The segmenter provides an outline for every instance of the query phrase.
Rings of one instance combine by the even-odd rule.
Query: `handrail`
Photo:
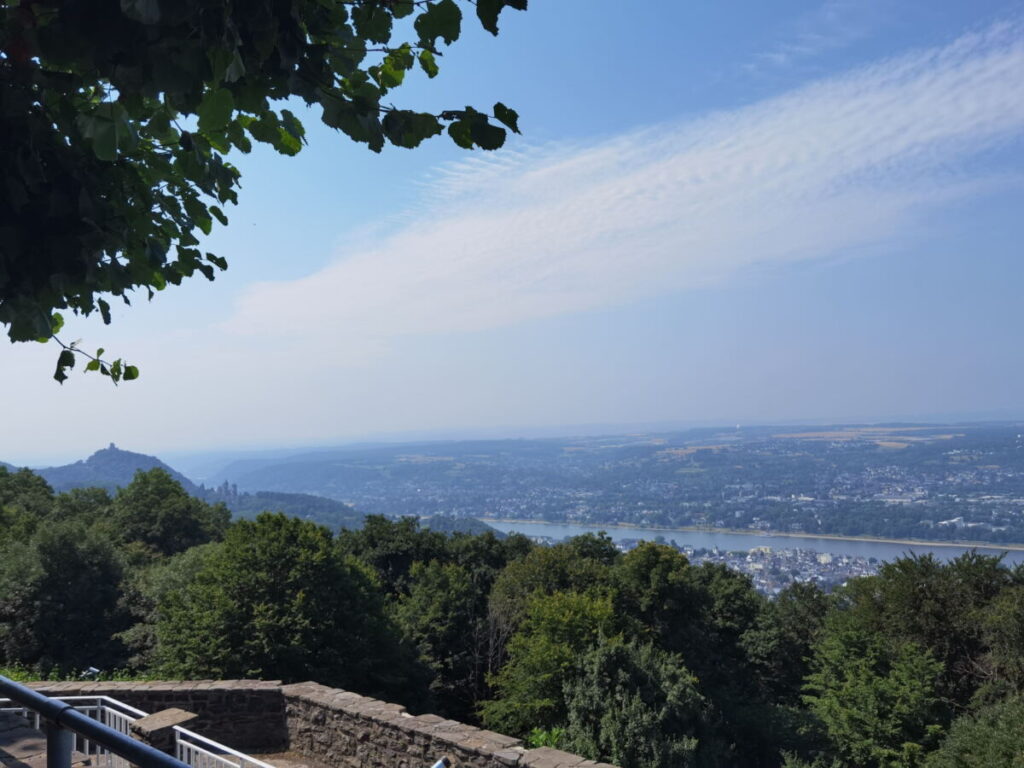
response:
[[[219,763],[230,766],[253,766],[257,768],[274,768],[274,766],[262,761],[180,726],[172,726],[177,736],[176,741],[179,751],[179,758],[183,756],[180,750],[184,747],[191,749],[196,749],[213,758]],[[228,755],[237,759],[237,763],[223,757],[223,755]]]
[[[60,696],[61,701],[70,702],[98,701],[102,702],[112,709],[119,709],[136,718],[146,717],[148,713],[106,695],[76,695],[72,696]]]
[[[75,710],[73,705],[43,695],[0,674],[0,692],[21,705],[38,713],[52,724],[79,734],[103,746],[141,768],[189,768],[186,764],[167,754],[131,738]],[[49,755],[50,739],[48,733],[48,765],[60,764],[49,760],[68,760],[62,756]]]

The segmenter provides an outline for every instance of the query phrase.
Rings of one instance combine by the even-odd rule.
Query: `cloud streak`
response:
[[[821,6],[800,18],[788,39],[780,43],[770,50],[756,57],[759,64],[765,64],[775,67],[787,67],[829,52],[845,48],[868,36],[870,30],[878,26],[890,11],[879,4],[865,0],[826,0]]]
[[[329,267],[300,280],[254,285],[239,302],[224,328],[235,338],[292,339],[302,334],[313,346],[336,349],[339,359],[358,357],[401,335],[487,330],[561,314],[589,311],[706,285],[755,266],[834,256],[855,249],[912,236],[923,215],[1001,181],[984,154],[1024,135],[1024,37],[1019,23],[1004,23],[937,48],[887,60],[739,109],[692,121],[660,125],[584,145],[523,148],[442,168],[426,187],[424,203],[377,240],[345,249]]]

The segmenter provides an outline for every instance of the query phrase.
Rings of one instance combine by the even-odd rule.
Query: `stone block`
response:
[[[581,756],[548,747],[542,747],[526,751],[520,764],[532,768],[575,768],[586,759]]]
[[[130,724],[131,735],[138,740],[166,753],[173,755],[175,744],[174,726],[184,726],[196,720],[196,714],[177,708],[170,708],[139,719]]]
[[[504,745],[504,747],[521,746],[523,741],[517,738],[482,729],[478,734],[481,738]]]
[[[525,753],[523,749],[505,749],[494,753],[492,757],[502,765],[509,766],[517,766]]]

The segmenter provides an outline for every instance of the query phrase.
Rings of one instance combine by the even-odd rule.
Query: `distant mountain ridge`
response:
[[[216,488],[209,488],[197,484],[158,458],[150,455],[122,450],[112,443],[107,448],[97,451],[88,458],[71,464],[32,470],[44,478],[56,492],[64,492],[75,488],[92,487],[102,488],[112,493],[130,484],[138,471],[163,470],[178,482],[188,494],[212,503],[224,503],[236,517],[253,517],[261,511],[277,511],[334,528],[342,527],[357,528],[361,526],[364,515],[343,502],[310,494],[266,491],[242,492],[226,483]],[[4,462],[0,462],[9,472],[17,468]]]
[[[201,496],[200,488],[189,479],[154,456],[122,450],[111,443],[108,447],[97,451],[87,459],[66,465],[35,470],[36,474],[41,476],[58,492],[83,487],[100,487],[112,492],[131,483],[138,470],[148,471],[157,468],[164,470],[183,486],[190,495]]]

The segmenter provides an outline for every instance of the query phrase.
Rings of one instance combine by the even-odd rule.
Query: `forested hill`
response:
[[[225,484],[219,487],[210,489],[200,486],[199,496],[207,501],[224,503],[237,517],[252,518],[264,511],[279,512],[333,528],[360,528],[364,515],[345,503],[336,500],[308,494],[259,491],[252,493],[239,491],[235,488]]]
[[[162,469],[172,477],[191,495],[200,495],[200,489],[190,480],[154,456],[122,450],[111,443],[108,448],[99,450],[85,460],[66,465],[34,470],[48,482],[55,491],[62,492],[76,488],[97,487],[112,492],[129,484],[139,470],[147,471],[156,468]]]
[[[308,494],[264,491],[242,492],[226,483],[216,488],[209,488],[199,485],[154,456],[123,450],[112,444],[107,448],[97,451],[87,459],[66,465],[34,470],[59,494],[73,489],[100,488],[112,494],[130,485],[138,472],[160,469],[172,478],[190,495],[210,503],[223,503],[236,517],[251,518],[264,511],[280,512],[334,528],[359,528],[364,515],[341,501]],[[0,467],[14,472],[15,466],[0,462]]]

